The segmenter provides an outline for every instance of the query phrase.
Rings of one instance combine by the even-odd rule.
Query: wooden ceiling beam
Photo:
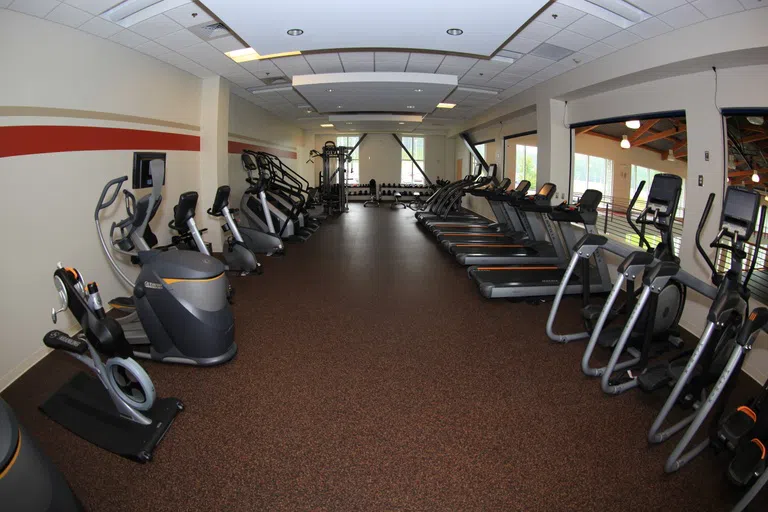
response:
[[[593,132],[588,132],[588,135],[602,138],[616,142],[617,144],[621,142],[622,139],[617,137],[592,131]],[[667,155],[667,152],[650,147],[644,147],[640,149],[642,149],[650,151],[655,152],[661,155]]]
[[[648,135],[642,138],[635,141],[633,145],[637,146],[641,146],[657,140],[668,138],[675,135],[683,133],[686,131],[686,124],[681,124],[680,126],[659,132]]]
[[[751,143],[760,141],[768,139],[768,134],[762,133],[764,134],[759,134],[743,138],[741,142],[744,143]]]
[[[576,135],[580,135],[586,133],[587,133],[598,127],[600,125],[594,125],[590,126],[587,126],[575,129],[575,133]]]
[[[761,169],[750,170],[742,171],[729,171],[728,176],[729,178],[733,178],[746,177],[752,176],[753,173],[757,172],[758,175],[764,174],[768,174],[768,168],[763,168]]]
[[[630,136],[628,138],[631,143],[639,138],[649,130],[657,123],[658,123],[660,119],[651,119],[643,122],[639,128]]]

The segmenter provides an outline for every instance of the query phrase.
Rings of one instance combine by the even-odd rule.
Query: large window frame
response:
[[[600,190],[606,197],[613,196],[613,179],[614,165],[613,160],[595,155],[591,155],[583,153],[574,153],[573,168],[573,173],[571,182],[572,190],[572,195],[577,195],[581,194],[588,189]],[[584,175],[584,180],[579,179],[580,167],[583,167]]]
[[[516,186],[521,179],[528,179],[531,183],[531,190],[537,190],[538,158],[538,137],[535,146],[530,143],[515,144],[515,152],[519,146],[523,146],[527,148],[536,148],[536,159],[533,163],[532,169],[526,165],[523,170],[524,178],[518,177],[518,170],[519,166],[517,156],[515,154],[515,172],[514,181]],[[530,131],[504,136],[502,140],[503,147],[502,150],[502,179],[507,177],[507,144],[510,140],[538,134],[536,130]],[[534,179],[530,179],[532,171]],[[525,151],[527,156],[528,150]]]
[[[424,185],[425,181],[424,177],[414,162],[405,150],[401,148],[401,174],[400,183],[406,185]],[[425,137],[413,136],[402,136],[401,142],[407,149],[424,172],[426,173],[425,158]]]
[[[360,182],[360,152],[358,147],[351,155],[351,161],[347,162],[345,166],[347,185],[358,185]],[[340,135],[336,137],[336,142],[337,146],[340,146],[352,148],[356,146],[360,140],[360,136],[352,135]]]

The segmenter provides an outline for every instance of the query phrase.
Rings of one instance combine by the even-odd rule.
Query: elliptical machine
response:
[[[99,217],[101,212],[114,203],[127,176],[114,179],[106,184],[97,203],[94,218],[101,245],[111,265],[122,281],[132,289],[132,296],[111,300],[110,304],[121,314],[117,319],[124,331],[134,356],[163,362],[207,366],[217,365],[231,360],[238,350],[234,340],[234,319],[228,300],[229,283],[226,278],[224,265],[213,257],[191,251],[170,251],[150,250],[144,234],[162,199],[161,193],[165,169],[163,160],[152,160],[149,167],[152,180],[152,192],[137,201],[131,191],[124,191],[127,218],[112,224],[109,236],[111,250],[103,233]],[[142,267],[135,283],[121,270],[111,249],[129,256]]]
[[[181,401],[175,398],[156,399],[154,384],[145,371],[131,356],[133,351],[117,321],[105,315],[97,284],[93,281],[86,286],[81,274],[75,268],[63,268],[60,263],[54,274],[54,282],[61,303],[59,309],[52,310],[52,320],[56,324],[58,314],[69,309],[82,327],[82,334],[73,338],[58,330],[49,331],[42,340],[50,348],[64,351],[84,364],[96,375],[95,379],[82,371],[47,400],[40,408],[50,418],[82,438],[104,449],[138,462],[151,461],[153,451],[168,431],[175,417],[184,407]],[[101,354],[108,356],[105,364],[102,360]]]

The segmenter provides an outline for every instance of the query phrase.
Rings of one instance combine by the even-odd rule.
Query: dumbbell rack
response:
[[[423,199],[432,192],[429,186],[425,185],[409,185],[385,183],[378,185],[379,195],[380,201],[394,201],[394,193],[399,192],[402,194],[401,201],[411,201],[414,197],[412,192],[417,192],[421,193]],[[349,201],[366,201],[370,199],[369,188],[367,184],[354,185],[347,186]],[[361,191],[365,193],[359,195],[352,195],[351,191]]]

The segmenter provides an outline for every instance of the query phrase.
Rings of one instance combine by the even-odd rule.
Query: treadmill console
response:
[[[666,218],[675,213],[682,188],[682,177],[672,174],[657,174],[653,179],[651,187],[648,196],[646,218],[650,214],[652,218]]]
[[[755,228],[760,202],[760,193],[743,187],[732,186],[727,189],[720,222],[721,232],[733,240],[746,241],[752,236]]]
[[[602,200],[602,192],[592,189],[588,189],[582,195],[578,203],[574,205],[564,203],[554,208],[550,216],[553,221],[560,222],[573,222],[582,223],[586,225],[596,225],[598,214],[597,208]]]

